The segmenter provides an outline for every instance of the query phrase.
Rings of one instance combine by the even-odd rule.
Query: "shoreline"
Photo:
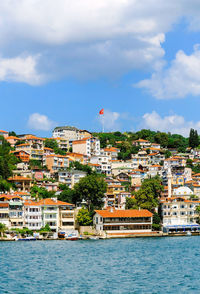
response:
[[[154,233],[140,233],[130,234],[126,233],[122,234],[110,234],[109,236],[105,237],[100,237],[96,240],[104,240],[115,239],[134,238],[149,238],[172,237],[183,237],[200,236],[200,232],[197,232],[193,233],[189,236],[185,233],[171,233],[171,234],[160,232],[156,232]],[[38,239],[34,241],[67,241],[69,240],[58,238],[52,239],[48,238],[44,238],[42,239]],[[5,238],[0,238],[0,242],[12,242],[17,240]],[[87,240],[93,241],[88,237],[84,237],[81,239],[77,241],[89,241]],[[31,241],[26,241],[29,242]],[[23,242],[22,240],[21,242]]]

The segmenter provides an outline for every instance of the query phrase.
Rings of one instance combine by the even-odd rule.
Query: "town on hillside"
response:
[[[0,238],[12,238],[18,236],[36,235],[42,238],[66,238],[71,235],[107,238],[111,237],[181,235],[200,234],[200,140],[196,130],[191,129],[189,137],[185,138],[181,135],[143,130],[134,133],[132,132],[93,133],[70,126],[63,126],[54,128],[51,138],[42,138],[32,134],[17,134],[12,131],[0,130]]]

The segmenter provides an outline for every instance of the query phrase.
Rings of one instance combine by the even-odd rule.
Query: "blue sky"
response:
[[[98,114],[101,108],[105,108],[105,131],[134,131],[144,128],[182,134],[187,136],[191,127],[196,128],[200,132],[200,119],[199,115],[200,97],[200,3],[194,0],[189,1],[139,0],[103,0],[95,2],[91,0],[80,1],[58,0],[60,1],[46,0],[37,1],[29,0],[19,0],[15,2],[0,3],[0,88],[1,102],[0,129],[22,133],[32,133],[42,136],[50,136],[53,128],[58,125],[73,125],[79,128],[94,131],[101,131],[102,127]]]

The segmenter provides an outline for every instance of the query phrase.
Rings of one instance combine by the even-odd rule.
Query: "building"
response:
[[[91,137],[87,137],[89,138],[80,139],[82,140],[77,140],[72,142],[72,148],[73,152],[83,154],[88,156],[89,157],[96,155],[96,156],[100,155],[100,140],[97,138]]]
[[[11,151],[15,156],[21,160],[21,161],[26,163],[30,161],[30,154],[27,152],[23,150],[20,150],[16,151]]]
[[[91,164],[96,164],[101,167],[100,170],[100,172],[105,174],[109,176],[110,174],[111,176],[111,165],[109,159],[109,157],[105,155],[100,155],[96,156],[91,156],[90,161]]]
[[[59,171],[61,169],[65,169],[69,167],[69,160],[67,156],[56,154],[49,154],[51,155],[47,155],[44,159],[44,163],[50,171],[50,173],[54,173]]]
[[[109,160],[117,160],[118,158],[118,154],[120,151],[120,149],[113,147],[106,147],[108,148],[101,149],[100,153],[102,154],[100,155],[107,156]]]
[[[31,187],[32,181],[32,179],[27,177],[19,176],[14,176],[9,178],[8,177],[8,181],[14,184],[15,184],[15,185],[19,192],[20,191],[27,191],[29,192]]]
[[[177,232],[194,231],[198,230],[200,228],[196,221],[197,221],[199,215],[196,210],[196,207],[200,205],[200,201],[194,200],[184,199],[186,198],[179,196],[175,196],[177,197],[173,197],[165,199],[160,201],[161,203],[161,210],[163,222],[163,231],[168,232]]]
[[[37,204],[41,206],[42,214],[42,224],[43,228],[47,223],[50,226],[51,230],[57,232],[60,230],[74,230],[75,226],[75,222],[74,205],[72,204],[60,201],[55,197],[56,198],[48,198],[40,200]]]
[[[31,200],[26,200],[24,204],[24,213],[25,225],[28,229],[33,230],[40,230],[42,227],[42,207],[38,203]]]
[[[4,136],[2,137],[6,138],[10,135],[9,134],[7,131],[2,130],[0,130],[0,136]]]
[[[139,139],[134,141],[131,143],[135,146],[140,146],[143,150],[143,148],[147,148],[151,146],[151,143],[147,140],[141,139]]]
[[[10,144],[13,148],[14,147],[16,143],[20,141],[21,139],[15,136],[7,136],[6,139]]]
[[[73,188],[75,184],[79,182],[81,178],[85,177],[87,174],[87,173],[83,171],[75,170],[71,169],[73,170],[63,170],[58,172],[58,182],[61,183],[66,184],[69,188]]]
[[[147,210],[116,210],[111,208],[106,210],[96,210],[93,220],[93,223],[97,231],[101,234],[114,235],[139,233],[140,232],[152,232],[152,213]]]
[[[79,129],[75,128],[77,127],[69,126],[62,126],[60,127],[56,127],[53,131],[53,138],[62,138],[60,137],[67,139],[68,141],[71,140],[77,140],[81,139]]]

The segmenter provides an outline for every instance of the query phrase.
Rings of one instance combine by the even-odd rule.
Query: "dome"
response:
[[[192,195],[193,193],[193,191],[189,188],[185,186],[181,187],[180,187],[174,190],[173,194],[176,195]]]

